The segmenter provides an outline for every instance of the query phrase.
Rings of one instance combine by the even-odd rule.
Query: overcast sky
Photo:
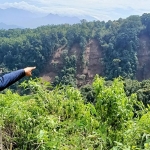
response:
[[[19,8],[27,10],[34,12],[50,13],[62,15],[66,15],[77,16],[86,15],[91,16],[101,21],[104,20],[106,21],[111,20],[116,20],[120,18],[125,18],[131,15],[141,15],[144,13],[150,13],[150,0],[24,0],[26,1],[18,0],[0,0],[0,8],[5,9],[10,7]]]

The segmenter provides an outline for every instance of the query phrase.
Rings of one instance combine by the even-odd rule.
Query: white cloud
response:
[[[32,12],[38,12],[39,11],[44,12],[44,10],[42,8],[38,7],[34,6],[36,5],[31,5],[26,2],[22,1],[20,2],[8,3],[8,2],[1,4],[0,5],[1,10],[2,9],[6,9],[11,7],[14,8],[22,9],[31,11]]]
[[[150,4],[150,0],[77,0],[73,1],[69,0],[59,0],[25,0],[27,1],[13,2],[0,4],[0,8],[6,9],[5,8],[13,7],[28,10],[34,12],[52,13],[56,14],[77,16],[86,15],[92,16],[101,20],[110,20],[117,19],[122,17],[124,18],[129,16],[130,15],[141,15],[145,12],[149,13],[150,11],[150,7],[149,9]]]
[[[78,8],[85,6],[83,7],[99,8],[117,8],[115,7],[124,8],[129,7],[137,9],[145,8],[149,9],[150,1],[150,0],[81,0],[83,1],[79,0],[73,1],[69,0],[65,0],[65,3],[64,0],[29,0],[32,2],[36,3],[40,3],[41,5],[45,5],[50,6],[59,4],[65,6],[80,7]]]

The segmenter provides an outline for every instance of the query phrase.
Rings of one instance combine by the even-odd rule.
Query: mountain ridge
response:
[[[73,24],[80,23],[80,20],[83,20],[75,16],[68,16],[70,15],[63,16],[56,14],[51,14],[53,13],[48,14],[36,13],[31,12],[26,10],[14,8],[9,8],[5,9],[0,9],[0,22],[4,24],[6,24],[6,30],[10,25],[10,28],[16,28],[20,27],[25,28],[36,28],[40,26],[54,24],[54,25],[63,24]],[[92,17],[89,16],[89,19],[92,20]],[[88,18],[88,16],[85,16],[85,18]],[[0,28],[1,30],[1,26]],[[84,20],[84,17],[83,18]],[[94,21],[94,18],[93,19]]]
[[[8,25],[4,23],[0,22],[0,29],[6,29],[4,30],[12,29],[19,28],[23,29],[24,28],[19,26],[13,25]]]

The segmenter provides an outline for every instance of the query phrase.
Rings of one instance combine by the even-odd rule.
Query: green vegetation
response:
[[[144,105],[147,106],[147,104],[150,104],[150,80],[144,80],[140,82],[139,82],[136,80],[126,79],[125,82],[125,87],[126,95],[129,96],[133,93],[136,93],[137,95],[138,100],[143,102]]]
[[[26,88],[30,94],[21,96],[8,90],[5,94],[0,94],[0,116],[1,114],[0,122],[3,132],[3,143],[6,149],[8,149],[11,142],[14,150],[26,150],[28,149],[33,150],[37,149],[42,150],[46,149],[73,150],[87,149],[91,150],[95,149],[100,150],[148,150],[150,145],[149,130],[150,116],[149,118],[150,111],[150,107],[146,107],[141,103],[137,101],[136,94],[131,94],[128,98],[125,94],[123,81],[119,78],[112,81],[111,85],[106,84],[106,82],[103,78],[96,76],[92,86],[95,94],[94,99],[95,103],[85,103],[82,95],[78,89],[67,86],[52,88],[50,84],[41,80],[30,80],[27,82],[22,83],[22,87]],[[135,109],[135,105],[137,109]]]
[[[13,91],[7,90],[0,94],[0,123],[3,133],[3,143],[5,148],[8,149],[11,142],[14,150],[69,150],[123,150],[149,150],[150,144],[149,128],[150,120],[150,87],[150,80],[144,80],[140,82],[136,80],[136,76],[138,64],[137,51],[142,47],[139,40],[143,35],[150,39],[150,14],[144,14],[141,16],[131,16],[126,19],[121,19],[114,21],[103,22],[97,21],[89,22],[82,20],[80,24],[68,25],[69,24],[44,26],[34,29],[20,29],[0,30],[0,69],[5,72],[22,68],[28,66],[36,66],[37,68],[33,75],[33,78],[41,74],[52,59],[58,48],[63,48],[61,65],[54,61],[50,69],[54,70],[56,74],[55,79],[52,85],[39,79],[34,79],[22,83],[20,87]],[[100,59],[104,69],[104,78],[96,75],[92,85],[88,84],[77,88],[76,80],[77,72],[83,70],[88,60],[84,59],[85,48],[92,38],[97,41],[104,57]],[[78,45],[80,50],[79,56],[72,52],[71,50],[74,45]],[[86,80],[86,75],[82,74],[79,78]],[[145,69],[143,64],[141,70]],[[83,64],[76,64],[80,62]]]
[[[86,20],[82,20],[81,23],[72,25],[65,24],[59,25],[54,25],[42,26],[35,29],[20,29],[0,30],[0,67],[5,71],[9,71],[14,70],[28,66],[38,66],[34,74],[34,75],[38,76],[42,73],[46,65],[52,60],[55,53],[57,49],[63,47],[67,55],[64,56],[63,64],[60,65],[54,64],[53,68],[57,74],[55,84],[58,83],[66,84],[70,83],[76,87],[76,82],[73,78],[76,76],[77,68],[77,59],[81,62],[80,67],[84,70],[84,51],[90,39],[94,39],[99,42],[99,46],[102,51],[103,58],[101,60],[104,66],[104,75],[108,81],[114,78],[121,76],[125,78],[135,79],[137,68],[138,62],[137,53],[139,49],[140,45],[139,38],[143,35],[150,37],[150,14],[144,14],[141,16],[131,16],[125,19],[119,19],[115,21],[107,21],[109,22],[99,21],[87,22]],[[75,58],[77,57],[69,53],[71,49],[77,43],[80,47],[80,58]],[[140,67],[144,70],[144,65]]]

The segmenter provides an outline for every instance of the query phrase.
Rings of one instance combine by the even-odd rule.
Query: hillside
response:
[[[0,67],[3,72],[11,71],[28,66],[38,66],[33,77],[42,77],[48,81],[52,82],[54,85],[61,84],[76,86],[81,86],[92,82],[93,78],[97,74],[106,78],[106,80],[112,80],[117,77],[121,76],[125,79],[136,79],[140,81],[150,78],[149,65],[150,59],[149,54],[150,56],[150,14],[144,14],[141,16],[130,16],[125,19],[121,19],[114,21],[103,22],[98,21],[88,22],[82,19],[81,23],[71,25],[67,24],[57,25],[50,25],[39,27],[35,29],[22,29],[0,30]]]
[[[69,56],[74,55],[76,56],[77,62],[77,71],[75,76],[76,80],[76,81],[79,86],[84,84],[91,83],[93,79],[96,74],[103,75],[103,66],[101,62],[100,64],[100,60],[102,57],[102,53],[98,43],[96,40],[90,40],[89,43],[87,43],[85,50],[83,54],[84,60],[84,65],[82,65],[81,55],[82,51],[79,45],[77,44],[73,45],[71,49],[68,54]],[[63,63],[63,51],[64,51],[66,47],[60,47],[62,48],[58,48],[56,52],[54,54],[50,62],[48,63],[44,72],[41,76],[45,79],[51,82],[53,82],[56,75],[58,75],[58,71],[62,69]],[[56,70],[54,66],[54,64],[58,66],[59,69]]]
[[[8,25],[4,23],[0,23],[0,29],[5,29],[6,30],[16,28],[22,28],[20,26],[12,25]]]
[[[93,79],[96,74],[99,74],[100,76],[104,76],[104,66],[100,60],[103,58],[101,48],[99,44],[96,40],[90,40],[89,43],[87,43],[85,51],[83,55],[85,62],[84,66],[82,66],[82,63],[80,57],[82,51],[79,45],[77,44],[74,45],[71,49],[69,53],[69,55],[75,55],[77,59],[77,70],[75,78],[78,80],[76,81],[79,86],[82,85],[89,84],[87,83],[92,83]],[[140,81],[150,78],[150,46],[149,41],[150,43],[150,39],[148,36],[144,35],[140,37],[139,36],[140,46],[137,52],[138,64],[136,74],[136,79]],[[53,82],[56,75],[57,76],[58,75],[58,71],[57,72],[53,64],[57,64],[57,65],[59,69],[58,70],[61,70],[63,63],[62,56],[63,58],[63,50],[65,50],[65,47],[60,47],[62,48],[58,48],[56,52],[54,54],[51,60],[47,65],[45,71],[44,69],[44,73],[41,74],[42,77],[48,81]]]

